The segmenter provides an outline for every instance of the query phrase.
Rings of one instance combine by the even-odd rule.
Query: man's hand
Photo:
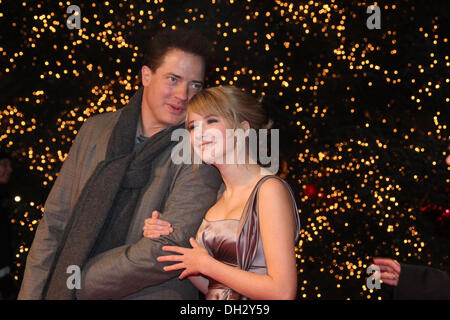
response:
[[[169,235],[173,230],[170,223],[164,220],[159,219],[160,213],[156,210],[152,212],[152,218],[146,219],[145,222],[143,229],[143,233],[144,237],[151,238],[158,238],[162,235]]]

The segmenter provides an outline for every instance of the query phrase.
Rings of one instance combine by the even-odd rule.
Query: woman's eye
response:
[[[209,119],[208,122],[208,124],[219,122],[215,119]]]

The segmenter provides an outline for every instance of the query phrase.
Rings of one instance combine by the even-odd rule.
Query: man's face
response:
[[[151,125],[151,127],[161,129],[170,126],[177,125],[185,121],[186,107],[187,102],[198,92],[202,89],[205,69],[203,61],[200,56],[182,51],[177,49],[172,49],[166,53],[160,66],[156,70],[150,70],[146,65],[142,69],[142,80],[144,88],[142,107],[142,113],[145,121]]]

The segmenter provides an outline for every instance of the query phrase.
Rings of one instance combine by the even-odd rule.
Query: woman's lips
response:
[[[211,144],[215,144],[214,143],[213,141],[207,141],[209,142],[204,142],[201,144],[200,145],[200,149],[202,150],[206,149],[207,146]]]

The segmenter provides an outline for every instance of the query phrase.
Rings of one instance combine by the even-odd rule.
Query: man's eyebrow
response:
[[[173,77],[181,79],[182,77],[179,75],[172,73],[167,73],[164,75],[169,76],[173,76]]]

